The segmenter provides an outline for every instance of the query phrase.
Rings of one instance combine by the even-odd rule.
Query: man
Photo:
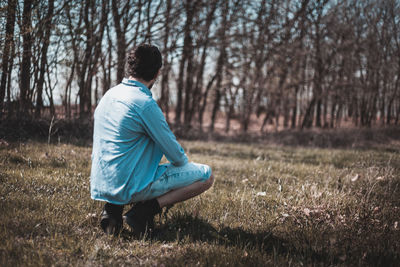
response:
[[[110,89],[102,98],[95,111],[91,177],[91,197],[96,200],[105,201],[105,205],[101,215],[101,228],[108,234],[118,234],[122,228],[123,220],[122,214],[124,205],[134,203],[133,207],[125,214],[124,218],[135,234],[140,235],[154,228],[154,216],[159,213],[163,207],[197,196],[211,187],[214,180],[209,166],[195,163],[189,163],[186,155],[170,129],[162,112],[153,98],[150,90],[159,74],[162,63],[162,57],[157,47],[151,45],[143,44],[131,50],[127,56],[126,69],[126,75],[121,84]],[[169,161],[169,164],[158,165],[164,154]]]

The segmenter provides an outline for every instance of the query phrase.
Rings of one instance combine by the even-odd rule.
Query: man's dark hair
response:
[[[162,65],[162,57],[159,49],[155,46],[147,44],[142,44],[134,48],[129,51],[126,60],[125,71],[125,75],[128,79],[130,75],[135,78],[143,79],[145,81],[151,81],[156,75]]]

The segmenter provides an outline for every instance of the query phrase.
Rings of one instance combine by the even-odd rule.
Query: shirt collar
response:
[[[127,78],[123,78],[122,84],[129,86],[138,87],[145,93],[150,96],[152,96],[150,89],[149,89],[142,83],[135,80],[132,80]]]

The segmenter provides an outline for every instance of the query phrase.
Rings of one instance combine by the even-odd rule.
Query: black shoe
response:
[[[100,223],[101,227],[106,234],[111,235],[118,235],[120,232],[122,228],[123,221],[122,219],[123,205],[115,205],[110,203],[106,203],[101,214],[101,219]]]
[[[154,216],[162,211],[157,200],[153,199],[154,200],[150,200],[138,203],[134,206],[124,215],[124,219],[131,228],[134,234],[140,237],[146,234],[150,235],[154,230]]]

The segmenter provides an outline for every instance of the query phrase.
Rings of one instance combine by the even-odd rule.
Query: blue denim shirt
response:
[[[162,174],[165,168],[159,168],[159,164],[163,154],[173,165],[180,166],[186,164],[188,159],[182,148],[171,131],[160,108],[152,97],[150,90],[140,82],[124,79],[122,83],[112,88],[103,96],[94,113],[94,127],[91,174],[91,197],[96,200],[106,201],[115,204],[126,204],[130,202],[133,194],[142,190]]]

